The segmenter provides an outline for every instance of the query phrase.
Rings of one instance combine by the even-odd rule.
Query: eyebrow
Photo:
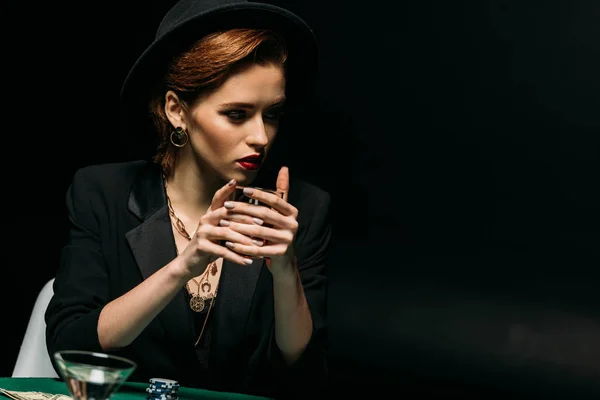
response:
[[[251,103],[241,102],[232,102],[230,103],[226,103],[220,104],[220,108],[253,108],[256,106],[255,105]],[[284,97],[277,100],[268,107],[270,108],[276,106],[282,105],[285,101],[285,97]]]

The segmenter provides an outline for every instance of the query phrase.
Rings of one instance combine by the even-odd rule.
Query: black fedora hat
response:
[[[148,131],[151,127],[148,109],[148,104],[154,88],[163,76],[171,58],[188,48],[191,44],[206,34],[218,30],[233,28],[252,28],[273,30],[284,38],[289,52],[287,64],[288,73],[295,78],[288,82],[288,92],[294,91],[299,97],[303,96],[314,80],[317,67],[317,45],[314,33],[305,21],[291,11],[270,4],[243,0],[180,0],[170,9],[159,24],[154,40],[138,58],[128,73],[122,86],[120,96],[121,112],[126,131],[134,136],[134,140],[139,144],[140,135],[144,135],[146,143],[150,135]]]

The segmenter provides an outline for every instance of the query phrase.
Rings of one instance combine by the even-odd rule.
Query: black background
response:
[[[350,373],[360,383],[423,382],[422,387],[444,386],[445,392],[458,385],[506,387],[507,377],[520,390],[531,382],[538,390],[562,380],[567,386],[582,376],[600,380],[600,316],[598,283],[600,262],[600,138],[600,6],[596,0],[489,0],[350,3],[311,1],[270,1],[300,14],[313,27],[320,43],[320,100],[302,127],[302,147],[291,157],[292,172],[331,192],[336,230],[331,268],[330,317],[334,380]],[[4,18],[17,24],[3,29],[4,100],[3,113],[3,288],[0,295],[3,340],[0,376],[10,376],[37,291],[54,275],[65,230],[64,195],[74,170],[85,165],[138,158],[136,152],[124,145],[117,112],[120,86],[131,64],[152,39],[159,20],[174,1],[39,2],[5,6]]]

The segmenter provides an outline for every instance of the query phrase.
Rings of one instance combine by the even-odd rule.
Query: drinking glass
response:
[[[254,190],[272,193],[279,197],[283,198],[283,192],[272,189],[267,189],[259,187],[253,186],[237,186],[234,191],[229,197],[228,200],[231,201],[243,202],[260,206],[270,207],[270,206],[256,199],[246,196],[243,192],[244,188],[248,187]],[[264,246],[269,242],[262,238],[253,237],[254,240],[262,241]],[[265,256],[254,256],[251,258],[270,258]],[[262,226],[271,227],[272,225],[265,223]]]
[[[137,368],[137,364],[132,361],[122,357],[96,352],[73,350],[66,350],[55,352],[54,357],[61,376],[65,382],[73,400],[108,400],[130,376],[133,371]]]

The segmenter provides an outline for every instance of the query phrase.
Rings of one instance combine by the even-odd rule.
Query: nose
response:
[[[250,133],[248,135],[247,140],[248,144],[254,147],[266,147],[269,141],[269,137],[263,120],[262,118],[256,118],[255,123],[251,125],[250,129]]]

